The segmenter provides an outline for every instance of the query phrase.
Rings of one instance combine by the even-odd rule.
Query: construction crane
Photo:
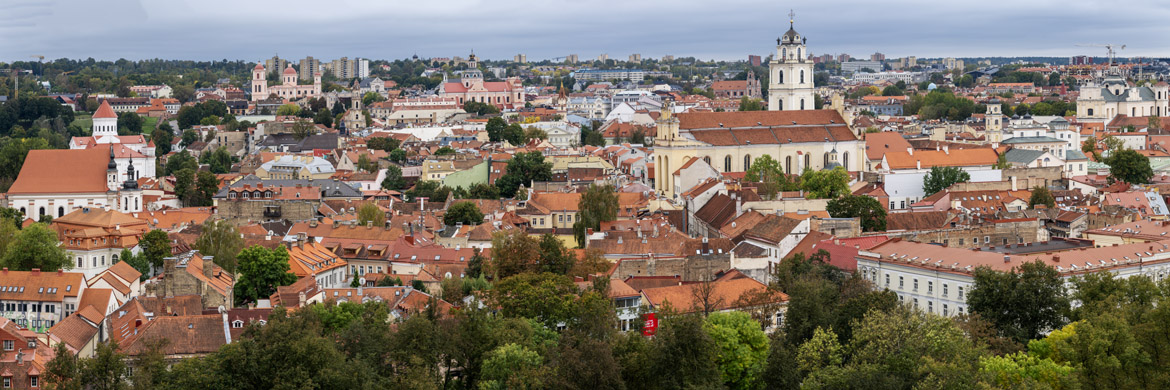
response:
[[[1118,45],[1114,44],[1078,44],[1075,46],[1082,47],[1103,47],[1107,49],[1107,53],[1109,60],[1109,65],[1113,67],[1116,53],[1114,49],[1116,47],[1118,51],[1126,48],[1125,44]]]

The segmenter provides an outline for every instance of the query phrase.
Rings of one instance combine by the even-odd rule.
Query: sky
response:
[[[0,61],[28,60],[33,55],[55,58],[237,60],[255,61],[275,55],[294,60],[310,55],[323,61],[341,57],[381,59],[464,56],[473,51],[483,59],[509,59],[522,52],[532,61],[576,54],[583,60],[605,53],[614,59],[624,59],[634,52],[653,59],[664,55],[738,61],[750,54],[767,55],[775,51],[775,39],[788,29],[789,11],[795,11],[795,29],[808,39],[808,50],[815,54],[845,53],[864,58],[877,51],[891,58],[913,55],[922,58],[941,57],[1105,55],[1105,48],[1075,46],[1079,44],[1126,44],[1119,56],[1170,57],[1170,1],[998,0],[968,1],[930,0],[765,1],[761,0],[553,0],[531,1],[509,0],[326,0],[0,0]]]

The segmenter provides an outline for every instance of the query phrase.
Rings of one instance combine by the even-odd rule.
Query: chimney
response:
[[[303,292],[298,292],[298,303],[297,307],[302,307],[305,305],[306,301],[306,294],[302,291]]]
[[[1060,257],[1057,253],[1057,255],[1054,255],[1052,259],[1053,261],[1054,262],[1059,263],[1060,259]]]
[[[911,147],[908,147],[907,149],[908,153],[912,156],[914,151],[915,150]]]
[[[949,146],[947,145],[943,145],[942,150],[944,153],[945,154],[949,155]]]
[[[742,207],[743,200],[742,198],[737,196],[737,197],[732,198],[735,200],[735,216],[736,218],[742,215],[743,214]]]
[[[1004,255],[1004,263],[1010,263],[1010,256],[1008,255]]]
[[[214,261],[213,257],[209,256],[203,256],[203,274],[209,279],[214,279],[213,269]]]
[[[921,162],[920,160],[916,160],[916,167],[917,169],[921,169]]]
[[[1017,177],[1013,176],[1011,178],[1010,176],[1011,187],[1012,191],[1016,191],[1018,190],[1017,183]]]

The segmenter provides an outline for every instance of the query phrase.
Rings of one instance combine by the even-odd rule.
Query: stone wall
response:
[[[679,276],[685,281],[698,281],[707,280],[713,275],[720,271],[731,269],[731,259],[729,253],[698,256],[655,258],[627,258],[621,259],[616,270],[612,273],[613,277],[624,279],[630,276]]]
[[[1042,228],[1038,219],[994,223],[989,223],[981,225],[940,229],[882,233],[892,238],[897,236],[910,241],[926,243],[939,243],[949,247],[970,248],[984,247],[994,245],[998,246],[1009,244],[1040,242],[1048,240],[1047,230]]]

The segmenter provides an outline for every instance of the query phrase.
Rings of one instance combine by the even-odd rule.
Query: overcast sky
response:
[[[1077,43],[1112,43],[1129,45],[1120,55],[1170,57],[1170,0],[1136,0],[1123,3],[1109,0],[977,1],[920,0],[775,1],[753,0],[545,0],[539,1],[487,0],[282,0],[0,0],[0,61],[24,60],[31,56],[109,59],[241,59],[251,61],[276,55],[294,60],[309,55],[326,60],[343,56],[378,59],[465,56],[473,50],[482,58],[507,59],[520,52],[533,61],[576,53],[584,60],[603,53],[620,60],[635,52],[651,58],[666,55],[738,60],[749,54],[766,55],[774,50],[775,38],[787,30],[789,8],[796,10],[796,30],[807,37],[811,53],[846,53],[863,58],[878,50],[891,58],[912,55],[920,57],[1036,56],[1104,55],[1104,48],[1076,47]]]

